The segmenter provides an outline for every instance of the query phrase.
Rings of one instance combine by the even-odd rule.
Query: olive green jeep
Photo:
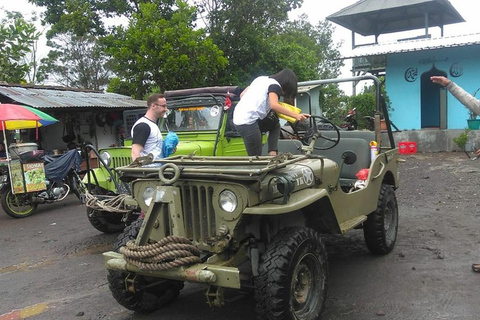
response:
[[[174,155],[219,156],[238,156],[247,154],[244,145],[243,140],[236,131],[232,121],[234,107],[238,101],[241,88],[234,86],[226,86],[222,87],[212,87],[167,91],[165,93],[168,104],[168,112],[159,124],[162,132],[174,131],[180,139]],[[124,147],[114,147],[104,148],[97,151],[92,145],[87,145],[97,156],[99,163],[98,168],[89,169],[83,180],[89,189],[90,195],[95,195],[87,203],[87,216],[90,222],[96,229],[105,233],[113,233],[122,231],[125,226],[125,222],[133,221],[138,216],[138,212],[117,208],[114,204],[118,203],[119,195],[130,193],[129,186],[119,180],[116,168],[131,164],[131,137],[127,136]],[[145,114],[145,109],[124,111],[124,121],[125,131],[129,134],[135,122]]]
[[[137,220],[127,227],[114,245],[113,251],[104,253],[110,289],[115,299],[125,308],[139,312],[153,312],[179,295],[185,281],[205,284],[207,302],[212,306],[221,306],[225,304],[224,289],[253,290],[259,319],[320,319],[325,306],[328,276],[328,260],[321,234],[344,234],[353,229],[362,229],[367,247],[373,254],[387,254],[395,247],[398,225],[398,209],[395,191],[398,186],[398,152],[389,128],[388,141],[383,142],[380,126],[380,106],[377,102],[375,131],[319,131],[318,123],[331,123],[325,118],[312,116],[312,128],[301,138],[309,144],[303,144],[298,140],[280,140],[278,156],[247,157],[174,156],[157,163],[159,167],[146,167],[142,165],[156,162],[144,157],[141,162],[117,169],[124,180],[132,183],[132,194],[124,200],[128,208],[145,211],[145,218]],[[378,142],[379,153],[372,155],[370,145],[372,141]],[[378,79],[372,76],[363,76],[356,80],[374,80],[378,88]],[[366,172],[365,177],[357,178],[358,171]],[[328,80],[319,80],[307,83],[322,84]]]

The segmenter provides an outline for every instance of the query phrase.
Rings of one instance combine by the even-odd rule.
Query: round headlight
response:
[[[103,163],[105,163],[107,167],[109,167],[111,163],[111,157],[109,153],[105,151],[100,154],[101,161],[102,159]]]
[[[151,206],[150,205],[152,201],[155,190],[153,187],[148,187],[143,191],[142,196],[142,197],[144,201],[147,206]]]
[[[237,196],[231,191],[229,190],[225,190],[220,193],[219,198],[219,205],[221,209],[227,212],[233,212],[237,209],[238,201]]]

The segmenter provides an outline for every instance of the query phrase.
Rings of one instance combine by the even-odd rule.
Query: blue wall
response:
[[[422,129],[422,108],[421,101],[422,97],[421,80],[422,74],[430,71],[434,68],[439,69],[435,72],[444,72],[447,77],[472,94],[480,87],[480,45],[461,47],[447,48],[417,52],[391,54],[387,55],[386,80],[386,90],[391,102],[391,119],[399,129]],[[461,129],[466,128],[469,115],[468,110],[448,92],[447,97],[447,129]],[[424,89],[424,104],[430,102],[436,106],[439,99],[437,93],[432,93]],[[434,109],[428,116],[431,116],[434,123],[437,115]],[[424,121],[430,119],[424,117],[423,126],[429,125]],[[476,97],[480,98],[480,91]]]

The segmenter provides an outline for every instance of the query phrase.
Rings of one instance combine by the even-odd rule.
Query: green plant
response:
[[[354,96],[350,96],[347,101],[347,110],[352,110],[355,106],[357,111],[358,117],[358,125],[360,129],[368,128],[369,127],[367,122],[364,118],[364,116],[374,116],[376,109],[376,100],[375,85],[369,86],[364,86],[361,93]],[[385,90],[384,82],[381,77],[381,84],[380,91],[386,105],[388,114],[391,118],[391,114],[394,110],[391,104],[391,102]],[[383,117],[383,111],[382,113],[382,119]]]
[[[457,137],[453,138],[453,142],[461,149],[463,150],[469,139],[469,137],[468,135],[471,129],[467,128],[465,128],[464,132]]]

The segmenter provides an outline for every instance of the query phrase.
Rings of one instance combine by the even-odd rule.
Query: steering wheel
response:
[[[316,146],[312,147],[317,150],[326,150],[330,149],[334,147],[339,143],[340,139],[340,132],[338,127],[329,120],[325,118],[320,116],[312,115],[309,119],[309,123],[312,125],[306,125],[306,121],[301,123],[306,127],[301,133],[299,130],[299,122],[296,122],[292,127],[299,140],[305,145],[309,145],[310,140],[315,134],[317,139],[322,139],[331,142],[322,147]],[[318,127],[319,124],[327,125],[329,130],[335,131],[335,137],[329,137],[321,133],[325,130],[320,130]]]
[[[299,140],[304,145],[309,145],[309,140],[313,135],[313,127],[308,124],[307,120],[302,121],[296,121],[295,123],[291,123],[287,126],[282,126],[280,135],[282,139],[292,139]]]

